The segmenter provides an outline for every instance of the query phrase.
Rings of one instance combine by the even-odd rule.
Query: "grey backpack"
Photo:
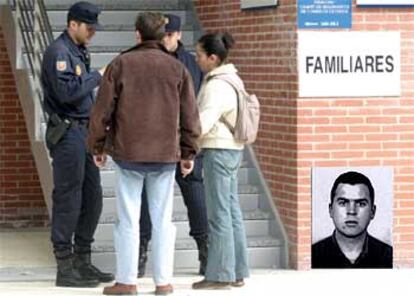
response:
[[[244,88],[238,83],[229,75],[216,75],[210,78],[219,79],[225,81],[231,85],[237,94],[237,117],[236,122],[234,127],[224,118],[226,117],[221,116],[220,120],[226,125],[233,135],[236,140],[245,144],[249,144],[253,143],[256,139],[259,127],[260,115],[260,104],[255,94],[248,94]]]

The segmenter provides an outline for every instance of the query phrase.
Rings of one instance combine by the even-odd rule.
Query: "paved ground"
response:
[[[346,270],[320,271],[253,271],[252,277],[246,281],[246,287],[234,289],[227,291],[195,291],[190,289],[190,283],[201,278],[187,275],[178,276],[174,278],[173,282],[175,289],[174,295],[181,296],[218,296],[227,295],[256,296],[267,295],[271,296],[278,295],[290,295],[345,296],[352,296],[405,295],[410,296],[414,294],[414,270],[360,270],[356,271]],[[67,296],[73,296],[102,295],[102,287],[86,289],[58,288],[54,286],[52,281],[39,281],[35,282],[28,281],[24,282],[0,282],[0,296],[42,296],[46,295]],[[153,295],[154,287],[150,278],[144,278],[137,281],[140,295]]]
[[[381,295],[394,296],[405,295],[410,296],[414,295],[414,269],[396,269],[392,270],[320,270],[304,271],[282,270],[253,270],[251,278],[246,280],[246,286],[242,288],[233,288],[227,291],[197,291],[191,290],[191,283],[202,279],[193,272],[182,272],[174,275],[173,283],[175,290],[174,295],[180,296],[235,295],[247,296],[278,295],[354,296],[358,295],[375,296]],[[47,232],[34,230],[29,232],[0,232],[0,296],[42,296],[46,295],[67,296],[75,296],[102,295],[103,285],[96,288],[80,289],[55,287],[53,282],[55,271],[54,262],[50,257],[51,251]],[[154,288],[152,278],[137,279],[139,295],[153,295]]]

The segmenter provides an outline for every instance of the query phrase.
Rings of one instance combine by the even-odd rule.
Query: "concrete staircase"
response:
[[[257,162],[252,147],[246,147],[244,154],[244,158],[239,175],[239,195],[244,217],[248,243],[250,266],[254,268],[288,268],[286,235],[276,209],[271,200],[271,196]],[[104,26],[104,30],[97,33],[90,46],[93,69],[106,65],[122,50],[129,48],[135,44],[134,26],[136,15],[142,11],[157,11],[179,15],[182,19],[183,29],[183,42],[187,49],[192,50],[197,39],[201,36],[202,32],[192,5],[192,1],[179,0],[88,0],[100,6],[104,10],[100,16],[100,22]],[[113,231],[116,214],[114,187],[115,179],[112,163],[101,171],[104,191],[104,208],[96,234],[96,241],[93,247],[93,261],[98,267],[113,271],[115,267],[115,256],[113,242]],[[173,219],[177,227],[177,234],[175,258],[175,270],[198,270],[197,249],[195,243],[188,235],[189,231],[186,209],[177,185],[175,190]],[[66,26],[66,18],[68,7],[76,1],[68,0],[45,0],[47,10],[54,36],[57,37]],[[147,267],[150,273],[151,257]]]
[[[243,213],[248,243],[250,266],[254,268],[286,268],[286,248],[283,237],[277,224],[271,207],[269,207],[259,183],[254,165],[249,156],[247,148],[245,152],[245,157],[239,172],[239,197]],[[106,169],[101,171],[102,181],[104,188],[104,208],[96,234],[96,242],[93,247],[94,251],[94,261],[98,266],[110,270],[114,268],[115,256],[113,242],[113,230],[116,219],[116,205],[114,189],[115,183],[114,173],[111,162]],[[195,242],[189,235],[189,227],[186,209],[178,186],[176,184],[175,189],[173,220],[177,228],[177,238],[175,248],[175,270],[190,270],[198,268],[197,250]],[[151,257],[147,268],[151,270]]]

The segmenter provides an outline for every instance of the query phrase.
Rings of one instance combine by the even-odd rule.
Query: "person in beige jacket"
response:
[[[238,176],[238,171],[242,158],[244,144],[236,141],[232,133],[223,121],[224,119],[234,127],[237,116],[237,93],[231,85],[221,78],[231,79],[242,88],[243,84],[233,64],[226,64],[226,58],[235,40],[228,34],[207,34],[200,38],[196,49],[197,61],[201,68],[206,74],[198,98],[198,102],[202,132],[199,142],[203,155],[203,163],[207,210],[209,225],[209,245],[207,266],[204,280],[192,284],[193,289],[228,289],[232,286],[239,287],[244,285],[244,278],[249,277],[246,236],[237,192]]]
[[[241,150],[244,148],[244,144],[236,141],[233,136],[230,130],[220,118],[223,116],[233,127],[235,123],[237,115],[237,94],[231,85],[227,82],[217,77],[222,76],[230,76],[232,80],[243,86],[243,82],[237,74],[237,70],[233,64],[224,64],[212,70],[207,74],[198,96],[199,100],[200,120],[202,124],[202,136],[200,139],[200,147],[205,148],[215,148]]]

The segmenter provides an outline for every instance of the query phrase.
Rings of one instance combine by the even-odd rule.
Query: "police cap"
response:
[[[165,32],[177,32],[181,31],[181,21],[180,17],[172,14],[165,14],[164,16],[168,19],[168,23],[165,26]]]
[[[68,16],[68,20],[75,20],[83,22],[89,25],[91,25],[97,29],[102,29],[102,26],[99,24],[98,19],[98,15],[100,14],[101,10],[95,5],[89,2],[84,1],[80,1],[72,5],[69,9]]]

